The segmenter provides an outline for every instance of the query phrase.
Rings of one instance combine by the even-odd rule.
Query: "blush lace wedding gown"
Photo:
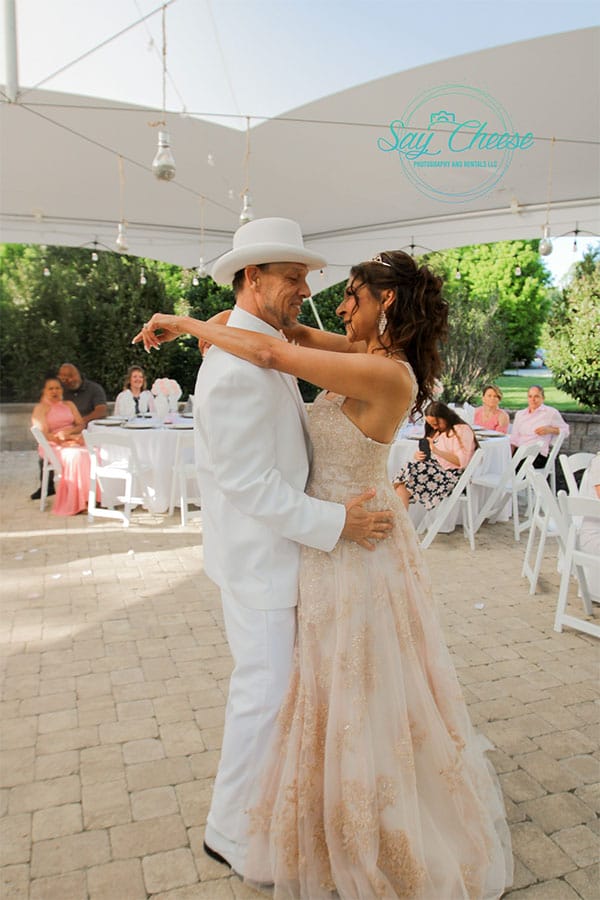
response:
[[[484,754],[483,738],[475,736],[440,626],[422,556],[410,520],[389,482],[386,468],[389,446],[367,438],[344,414],[343,397],[323,393],[315,400],[310,420],[314,454],[308,494],[340,503],[372,486],[378,490],[372,507],[395,510],[394,532],[372,552],[342,540],[331,553],[303,548],[298,609],[298,636],[292,680],[279,717],[277,738],[267,757],[257,799],[250,811],[251,833],[245,878],[251,883],[274,882],[274,898],[366,900],[373,898],[419,898],[437,900],[498,898],[513,878],[510,839],[497,778]]]

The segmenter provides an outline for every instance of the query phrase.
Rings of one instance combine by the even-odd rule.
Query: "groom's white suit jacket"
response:
[[[305,411],[294,377],[255,366],[213,347],[207,353],[198,373],[194,401],[197,470],[202,499],[204,564],[208,576],[244,606],[259,609],[278,609],[296,606],[301,543],[327,552],[335,546],[345,522],[344,505],[315,500],[304,493],[309,471],[310,446]],[[282,335],[266,323],[235,306],[227,325],[268,334],[283,340]]]

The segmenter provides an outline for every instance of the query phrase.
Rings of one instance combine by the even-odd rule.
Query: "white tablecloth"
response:
[[[146,424],[151,424],[152,428],[142,427],[125,429],[133,442],[140,462],[145,468],[142,477],[138,478],[134,486],[134,495],[144,497],[144,505],[151,513],[164,513],[169,508],[178,436],[184,427],[187,434],[192,432],[192,419],[175,417],[173,425],[161,425],[151,420],[140,420]],[[117,496],[122,488],[118,482],[106,481],[102,493],[102,503],[108,506],[115,505]],[[122,427],[102,425],[92,421],[87,427],[95,432]],[[108,460],[112,460],[112,451],[107,449]]]
[[[509,437],[504,435],[485,439],[480,437],[480,445],[485,456],[477,474],[500,474],[510,462],[511,454]],[[418,440],[408,439],[399,439],[392,445],[388,461],[388,473],[391,479],[396,475],[404,464],[413,459],[414,455],[418,448]],[[489,495],[488,489],[473,485],[473,511],[475,518]],[[457,504],[441,531],[445,533],[450,532],[461,522],[461,505]],[[415,526],[419,524],[425,513],[424,507],[420,504],[411,504],[409,508],[409,514]],[[495,517],[495,521],[507,521],[510,516],[510,502],[509,500],[500,513]]]

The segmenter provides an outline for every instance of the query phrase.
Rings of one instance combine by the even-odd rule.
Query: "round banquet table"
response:
[[[510,462],[511,457],[510,442],[508,435],[489,437],[477,434],[484,455],[481,467],[476,474],[500,474]],[[404,464],[413,459],[414,455],[418,448],[418,443],[416,438],[405,438],[397,440],[392,444],[388,460],[388,472],[390,479],[394,478]],[[489,489],[473,484],[472,491],[474,516],[476,517],[489,495]],[[447,533],[453,531],[457,524],[462,524],[461,504],[457,504],[440,531]],[[426,511],[422,505],[414,503],[409,505],[409,515],[415,527],[419,525]],[[510,497],[500,512],[494,517],[494,521],[508,521],[511,511]]]
[[[101,424],[111,420],[92,420],[87,427],[97,433],[103,430],[123,429],[128,435],[128,440],[133,443],[140,463],[143,468],[141,473],[136,477],[133,490],[134,496],[143,498],[143,506],[153,513],[165,513],[169,508],[173,478],[178,435],[185,433],[191,434],[193,430],[193,419],[174,415],[171,422],[161,423],[154,419],[138,419],[122,424]],[[102,504],[109,506],[119,505],[118,497],[122,488],[119,483],[106,479],[102,488]],[[108,461],[118,458],[120,454],[118,448],[106,447]]]

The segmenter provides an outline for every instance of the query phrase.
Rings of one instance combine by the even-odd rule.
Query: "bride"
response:
[[[338,502],[371,486],[377,489],[377,502],[395,511],[394,532],[371,552],[343,540],[329,553],[303,547],[298,608],[298,635],[292,679],[279,717],[277,739],[268,754],[251,811],[252,831],[245,875],[252,882],[274,881],[274,898],[366,900],[413,897],[428,900],[497,899],[512,880],[510,839],[497,778],[470,723],[462,693],[444,641],[423,560],[409,517],[389,482],[386,466],[390,442],[404,419],[430,396],[441,365],[437,345],[446,332],[447,306],[441,295],[442,281],[402,251],[390,251],[353,267],[338,311],[346,328],[346,338],[296,324],[286,329],[287,343],[269,336],[187,318],[156,314],[137,336],[148,350],[187,332],[258,365],[295,375],[326,388],[313,405],[310,422],[314,454],[307,494]]]

